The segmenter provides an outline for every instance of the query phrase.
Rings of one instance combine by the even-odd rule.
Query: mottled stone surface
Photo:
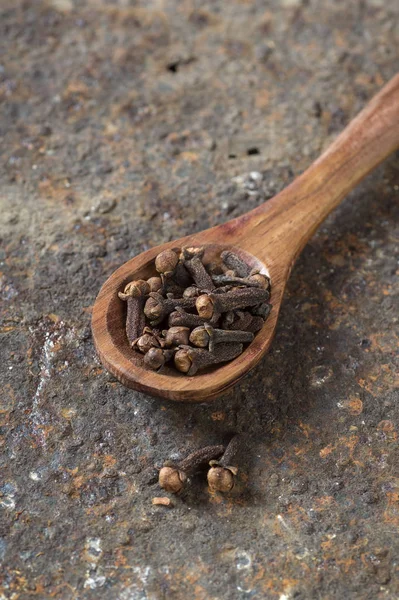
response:
[[[398,68],[399,12],[396,3],[370,0],[348,2],[305,0],[180,1],[96,0],[1,0],[0,29],[0,232],[1,352],[0,445],[0,599],[10,600],[59,598],[64,600],[258,599],[391,599],[399,597],[399,540],[398,402],[395,360],[398,347],[397,272],[399,160],[393,155],[332,214],[306,248],[291,275],[273,348],[258,368],[229,394],[209,405],[172,405],[125,389],[105,372],[95,356],[90,331],[90,311],[100,286],[118,265],[150,246],[225,221],[267,200],[303,170]],[[237,492],[225,497],[208,494],[204,475],[195,477],[187,493],[173,500],[175,507],[152,506],[152,497],[161,496],[155,467],[203,445],[225,442],[236,431],[246,432],[247,443],[240,456]]]

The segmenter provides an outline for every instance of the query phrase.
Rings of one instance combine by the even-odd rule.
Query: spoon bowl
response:
[[[230,250],[237,254],[250,266],[256,268],[271,279],[271,301],[273,308],[262,329],[242,354],[233,361],[224,365],[210,368],[194,376],[189,377],[166,365],[161,372],[150,371],[143,366],[143,355],[130,347],[125,332],[126,304],[118,298],[118,292],[123,290],[128,282],[135,279],[147,279],[156,274],[154,263],[156,255],[163,250],[168,249],[180,250],[183,246],[199,245],[200,240],[204,242],[202,233],[153,248],[131,259],[114,272],[101,289],[93,311],[93,331],[97,352],[103,365],[125,385],[150,394],[174,400],[197,402],[208,401],[222,393],[241,378],[261,359],[271,342],[277,322],[277,315],[284,289],[278,283],[278,272],[274,283],[273,271],[257,258],[241,248],[226,244],[222,245],[210,242],[205,245],[204,263],[219,261],[222,250]],[[216,237],[218,228],[214,228]]]
[[[92,329],[96,350],[103,365],[124,385],[149,394],[177,401],[201,402],[212,400],[230,388],[258,363],[270,346],[275,330],[286,283],[293,265],[301,250],[323,220],[366,175],[399,146],[399,74],[379,92],[313,165],[285,189],[272,199],[248,213],[219,226],[152,248],[128,261],[115,271],[102,287],[93,308]],[[272,310],[262,329],[242,354],[230,362],[189,377],[166,366],[159,373],[144,368],[142,355],[130,348],[125,331],[126,305],[118,298],[118,294],[130,280],[147,278],[156,274],[154,263],[156,255],[167,249],[180,249],[184,246],[205,246],[204,263],[218,261],[222,250],[232,250],[248,264],[270,277]]]

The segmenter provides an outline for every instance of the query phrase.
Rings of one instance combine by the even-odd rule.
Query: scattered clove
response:
[[[159,472],[159,485],[168,492],[177,493],[181,492],[189,476],[193,474],[202,464],[206,464],[211,460],[217,458],[223,454],[224,447],[220,445],[215,446],[207,446],[190,454],[183,460],[178,463],[166,462]]]
[[[119,295],[120,299],[127,302],[126,335],[131,346],[142,356],[144,366],[156,372],[168,363],[178,371],[189,376],[195,375],[199,370],[232,360],[242,352],[245,344],[250,343],[261,328],[271,309],[269,302],[270,292],[270,281],[267,275],[245,263],[240,256],[230,251],[225,251],[213,262],[204,263],[205,248],[183,247],[180,252],[176,249],[165,250],[156,256],[155,263],[156,274],[146,280],[131,281]]]
[[[238,468],[232,465],[232,461],[238,450],[241,440],[241,436],[235,435],[226,448],[225,452],[219,460],[212,460],[209,462],[210,468],[207,475],[208,484],[211,491],[227,492],[231,491],[234,486],[236,476],[238,472]]]
[[[166,497],[153,497],[152,500],[152,504],[156,506],[162,506],[173,507],[173,503],[170,498]]]

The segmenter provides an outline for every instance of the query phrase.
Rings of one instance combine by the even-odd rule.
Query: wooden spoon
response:
[[[326,217],[365,176],[399,146],[399,75],[396,75],[370,102],[339,136],[322,156],[289,186],[272,199],[253,210],[222,225],[153,248],[133,258],[117,269],[101,288],[93,309],[92,328],[96,348],[103,365],[123,384],[149,394],[177,401],[199,402],[212,400],[237,382],[258,363],[269,347],[274,333],[286,283],[295,260],[311,236]],[[264,326],[254,340],[238,358],[209,372],[188,377],[170,368],[158,373],[144,369],[141,355],[130,348],[125,335],[125,303],[119,300],[117,294],[130,280],[149,277],[155,274],[153,263],[157,254],[168,248],[180,249],[183,245],[206,246],[206,258],[218,257],[223,249],[232,249],[249,263],[270,276],[272,287],[271,301],[273,308]]]

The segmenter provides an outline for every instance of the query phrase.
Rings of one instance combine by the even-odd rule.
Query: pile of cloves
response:
[[[135,350],[144,354],[144,365],[153,370],[158,370],[168,363],[173,363],[177,370],[190,376],[196,374],[198,370],[232,360],[242,353],[244,346],[252,341],[255,335],[262,327],[272,308],[268,301],[270,297],[270,281],[268,277],[248,265],[237,255],[229,251],[222,251],[219,262],[204,264],[204,248],[186,247],[179,253],[174,250],[165,250],[156,257],[154,266],[159,275],[146,280],[136,280],[127,284],[123,292],[119,292],[119,298],[127,303],[126,332],[129,343]]]

